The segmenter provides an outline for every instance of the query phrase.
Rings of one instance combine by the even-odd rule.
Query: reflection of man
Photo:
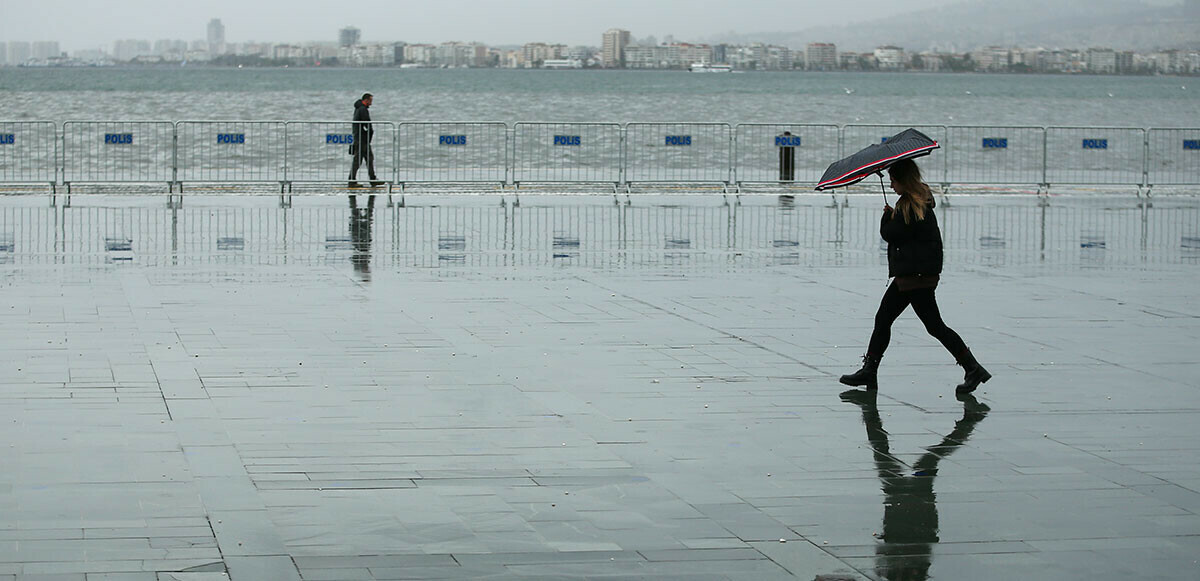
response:
[[[939,462],[966,442],[978,422],[984,418],[990,409],[969,394],[959,394],[958,399],[964,403],[964,413],[952,432],[939,443],[930,448],[909,468],[889,452],[888,433],[884,430],[876,404],[877,392],[851,390],[841,394],[842,400],[861,406],[869,443],[872,449],[877,471],[885,497],[882,542],[876,549],[876,573],[890,581],[922,581],[927,580],[931,563],[932,545],[938,542],[938,516],[933,485]]]
[[[357,207],[357,196],[351,195],[349,199],[350,208],[349,229],[351,243],[354,250],[351,260],[354,269],[365,283],[370,281],[370,272],[373,214],[373,208],[375,200],[375,195],[368,196],[367,209],[361,210]]]
[[[352,142],[350,146],[350,153],[353,157],[352,165],[349,176],[348,186],[352,188],[362,187],[355,181],[360,166],[365,162],[372,187],[383,184],[377,181],[371,144],[374,132],[368,108],[372,105],[373,97],[370,93],[365,93],[361,99],[355,102],[355,109],[353,120]]]

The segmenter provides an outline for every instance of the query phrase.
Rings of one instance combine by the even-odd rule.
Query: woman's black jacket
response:
[[[924,219],[905,223],[903,216],[898,210],[893,212],[884,211],[881,221],[880,234],[888,244],[887,254],[890,277],[917,275],[939,275],[943,267],[943,246],[939,227],[933,209],[935,203],[931,202],[926,209]]]

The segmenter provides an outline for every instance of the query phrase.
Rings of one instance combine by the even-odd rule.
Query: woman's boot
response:
[[[869,354],[863,355],[863,368],[852,374],[844,375],[840,378],[840,382],[846,385],[857,387],[865,387],[869,390],[877,390],[877,371],[881,358]]]
[[[963,367],[965,371],[964,381],[956,387],[956,392],[961,394],[974,392],[981,383],[985,383],[991,379],[991,375],[975,358],[969,348],[957,357],[959,365]]]

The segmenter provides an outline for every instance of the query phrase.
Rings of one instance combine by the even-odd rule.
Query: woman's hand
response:
[[[884,210],[885,214],[890,215],[894,212],[894,209],[889,205],[885,203]]]

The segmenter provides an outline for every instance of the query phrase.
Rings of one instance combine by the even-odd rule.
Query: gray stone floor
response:
[[[736,206],[717,198],[526,198],[410,198],[402,209],[360,197],[354,217],[344,197],[298,198],[285,210],[275,198],[187,197],[182,208],[167,209],[164,197],[81,197],[52,208],[44,197],[0,198],[0,580],[365,580],[466,578],[843,579],[1200,579],[1200,370],[1195,347],[1200,339],[1200,200],[1174,197],[1143,208],[1132,195],[1099,199],[955,198],[939,207],[948,249],[941,310],[996,376],[971,400],[954,398],[961,371],[909,312],[898,321],[877,401],[841,399],[837,376],[855,369],[886,281],[876,222],[878,197],[745,198]]]

